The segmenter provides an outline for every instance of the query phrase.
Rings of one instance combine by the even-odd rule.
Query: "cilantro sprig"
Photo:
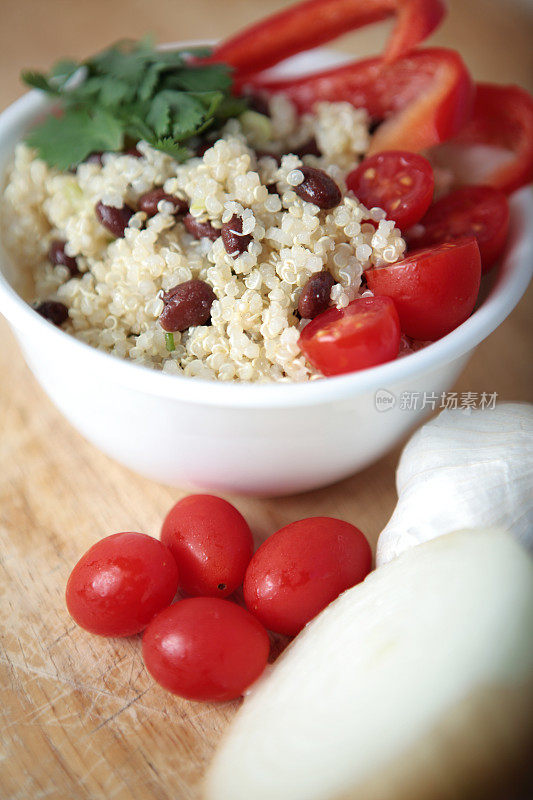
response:
[[[58,101],[61,114],[50,116],[31,130],[25,139],[49,165],[64,169],[76,166],[93,151],[120,151],[128,144],[143,139],[151,145],[181,161],[190,156],[187,141],[230,117],[239,115],[246,107],[245,101],[231,95],[232,82],[231,68],[224,64],[209,64],[193,63],[190,55],[201,56],[210,52],[204,48],[181,50],[156,50],[150,37],[137,42],[123,41],[82,62],[63,60],[57,63],[48,74],[31,71],[22,72],[22,79],[28,85],[44,92]]]

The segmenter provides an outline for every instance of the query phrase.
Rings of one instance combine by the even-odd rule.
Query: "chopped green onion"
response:
[[[165,340],[166,348],[168,352],[171,352],[175,350],[175,347],[174,336],[172,332],[165,332]]]
[[[253,110],[247,110],[240,114],[239,119],[243,132],[252,140],[254,145],[258,147],[263,147],[268,145],[272,139],[273,135],[273,127],[272,122],[269,117]]]

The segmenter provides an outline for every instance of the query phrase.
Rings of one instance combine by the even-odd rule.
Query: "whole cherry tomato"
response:
[[[177,602],[156,616],[145,631],[142,644],[144,662],[152,677],[166,689],[183,697],[195,700],[221,701],[237,698],[262,673],[267,662],[270,644],[268,635],[262,625],[245,609],[229,601],[216,598],[190,598]]]
[[[479,249],[475,237],[471,237],[412,252],[404,259],[388,267],[372,269],[365,273],[369,289],[376,294],[392,298],[398,312],[402,331],[407,335],[417,340],[435,340],[450,332],[467,319],[473,311],[480,287],[481,265]]]
[[[451,241],[468,236],[474,235],[479,246],[483,272],[487,272],[501,254],[505,245],[508,232],[510,211],[506,195],[499,190],[489,186],[468,186],[458,189],[443,197],[432,206],[416,228],[407,235],[410,246],[419,248]]]
[[[72,571],[66,587],[66,602],[69,613],[79,625],[90,632],[104,636],[129,636],[140,632],[146,627],[154,615],[170,604],[178,589],[178,570],[173,556],[169,549],[156,539],[145,534],[133,532],[124,532],[108,536],[93,545],[81,558]]]
[[[249,526],[236,508],[222,498],[205,494],[189,495],[179,501],[170,511],[164,521],[161,533],[161,540],[173,553],[180,570],[180,587],[186,594],[203,596],[226,597],[241,585],[246,568],[253,553],[253,539]]]
[[[333,307],[321,313],[305,326],[300,336],[299,342],[301,349],[311,363],[325,375],[329,376],[363,369],[392,360],[397,356],[400,342],[400,328],[398,316],[393,302],[386,298],[367,297],[354,300],[346,308],[340,309]]]
[[[255,553],[246,572],[244,584],[244,595],[247,606],[269,630],[289,635],[295,635],[315,616],[342,592],[363,580],[371,569],[372,554],[368,542],[359,529],[347,522],[327,517],[314,517],[295,522],[284,527],[268,538]]]
[[[384,151],[366,159],[348,175],[346,180],[347,186],[367,208],[378,207],[385,210],[388,219],[394,220],[401,230],[407,229],[422,218],[432,202],[434,187],[434,179],[432,167],[428,160],[420,155],[406,151]]]

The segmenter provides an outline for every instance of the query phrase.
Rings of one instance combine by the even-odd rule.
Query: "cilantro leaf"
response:
[[[190,157],[191,152],[187,147],[180,145],[171,137],[165,137],[159,138],[155,137],[153,138],[147,138],[146,140],[150,146],[163,152],[164,152],[180,162],[185,160]]]
[[[59,95],[59,89],[53,86],[49,79],[43,74],[38,72],[27,70],[29,71],[23,71],[21,75],[23,81],[29,86],[40,90],[52,95]]]
[[[31,71],[24,72],[21,77],[27,84],[59,100],[63,112],[62,116],[49,118],[30,132],[27,140],[49,164],[63,169],[78,164],[93,150],[116,151],[122,148],[126,139],[136,141],[140,139],[180,160],[188,157],[187,140],[241,112],[247,107],[244,100],[232,96],[231,68],[224,64],[204,64],[191,60],[191,56],[198,59],[210,52],[205,48],[190,48],[186,50],[156,50],[151,37],[137,41],[120,41],[81,63],[68,59],[58,62],[48,74]]]
[[[93,151],[110,151],[122,149],[123,143],[123,127],[113,116],[98,108],[92,115],[85,111],[68,110],[60,117],[50,116],[42,123],[29,132],[26,142],[37,150],[39,156],[49,164],[63,170],[68,169],[72,164],[81,162]]]
[[[173,74],[169,82],[173,87],[187,91],[196,92],[205,91],[207,84],[210,91],[219,90],[225,92],[231,88],[232,81],[229,68],[221,68],[221,64],[214,64],[201,67],[189,67],[180,69]]]
[[[51,71],[52,78],[59,82],[60,85],[64,85],[76,72],[79,68],[79,64],[71,59],[62,59],[55,64]]]

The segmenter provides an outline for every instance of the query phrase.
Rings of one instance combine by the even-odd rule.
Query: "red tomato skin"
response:
[[[378,153],[363,160],[361,164],[348,175],[346,180],[347,186],[367,208],[378,207],[384,209],[388,219],[393,220],[401,230],[405,230],[419,221],[430,207],[433,198],[434,186],[433,170],[429,161],[421,155],[407,151],[390,150]],[[407,178],[412,182],[408,187],[404,182]],[[370,171],[373,178],[368,177]]]
[[[108,536],[93,545],[79,560],[70,574],[66,589],[66,602],[69,613],[78,625],[92,633],[104,636],[126,637],[141,632],[155,615],[171,603],[178,589],[178,569],[172,553],[159,540],[142,533],[124,532]]]
[[[473,311],[480,287],[481,265],[479,250],[476,240],[473,236],[458,241],[412,252],[403,260],[385,268],[368,270],[365,274],[369,289],[377,295],[384,295],[393,299],[399,315],[402,332],[415,339],[425,341],[438,339],[450,332],[467,319]]]
[[[489,186],[464,186],[439,199],[428,211],[421,221],[422,233],[409,234],[408,241],[411,246],[420,248],[451,241],[471,235],[475,235],[480,251],[483,273],[488,272],[503,251],[508,235],[510,212],[507,196],[499,190]]]
[[[145,665],[152,677],[164,688],[187,699],[202,701],[223,701],[237,698],[259,677],[266,665],[270,647],[269,637],[262,625],[245,609],[229,601],[216,598],[188,598],[175,603],[154,618],[143,635],[142,650]]]
[[[307,324],[300,335],[299,344],[307,359],[327,377],[368,368],[394,359],[398,353],[401,335],[399,319],[393,302],[385,298],[361,298],[353,301],[345,309],[330,308],[320,314]]]
[[[253,554],[253,538],[249,527],[244,518],[233,505],[219,497],[205,494],[188,495],[175,504],[163,522],[160,540],[171,550],[179,567],[180,577],[180,589],[189,596],[227,597],[241,585],[246,568]]]
[[[371,570],[372,554],[367,540],[359,529],[347,522],[327,517],[314,517],[292,523],[280,529],[266,540],[255,553],[245,575],[244,594],[246,605],[265,627],[275,632],[293,636],[342,592],[362,581]]]

